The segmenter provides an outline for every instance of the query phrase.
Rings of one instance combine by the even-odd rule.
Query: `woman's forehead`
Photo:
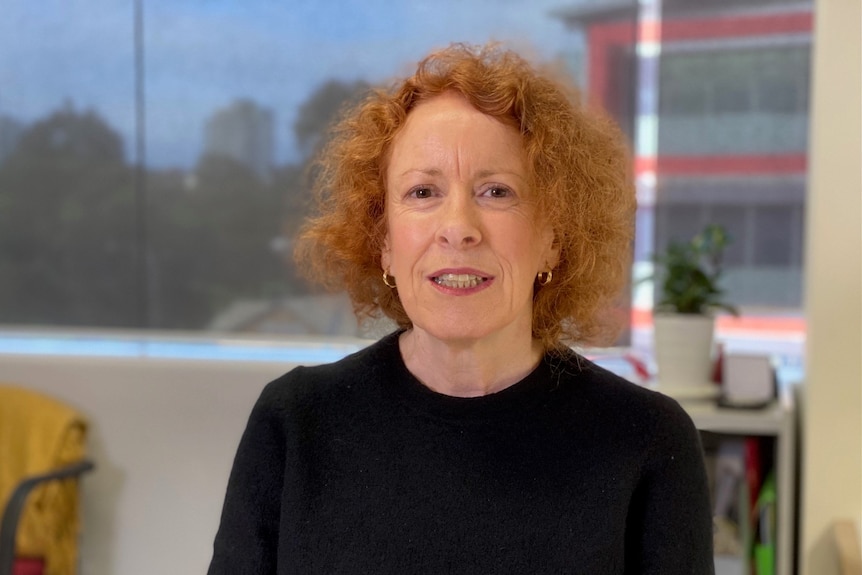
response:
[[[492,116],[483,113],[475,108],[462,95],[455,93],[446,93],[423,102],[412,110],[398,133],[393,140],[387,159],[391,176],[400,174],[400,169],[442,170],[453,161],[474,162],[472,169],[481,171],[496,170],[516,171],[520,174],[526,171],[523,139],[516,129]]]

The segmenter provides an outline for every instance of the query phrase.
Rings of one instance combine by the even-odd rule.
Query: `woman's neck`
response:
[[[399,341],[400,352],[407,368],[424,385],[438,393],[459,397],[476,397],[490,394],[509,387],[526,377],[540,362],[543,352],[540,342],[533,340],[529,333],[520,338],[493,336],[471,341],[443,341],[416,327],[401,334]]]

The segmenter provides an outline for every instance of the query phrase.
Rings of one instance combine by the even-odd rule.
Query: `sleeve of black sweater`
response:
[[[627,573],[666,575],[713,575],[714,571],[711,515],[707,480],[699,434],[691,419],[677,403],[668,399],[657,422],[642,479],[634,498],[627,524]]]
[[[219,529],[214,542],[214,553],[207,575],[271,575],[276,573],[278,534],[285,456],[283,413],[274,381],[265,388],[253,409],[236,454],[228,485]]]

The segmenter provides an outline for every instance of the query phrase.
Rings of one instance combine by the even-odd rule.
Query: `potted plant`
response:
[[[658,256],[655,261],[658,267],[658,300],[654,309],[655,346],[659,387],[662,392],[681,398],[706,398],[716,396],[719,390],[710,380],[715,319],[714,313],[720,309],[737,315],[737,309],[724,300],[724,292],[720,284],[723,271],[723,253],[730,240],[723,227],[716,225],[710,225],[687,242],[672,242],[663,254]]]

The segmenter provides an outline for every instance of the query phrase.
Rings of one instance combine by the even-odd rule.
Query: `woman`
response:
[[[711,519],[699,438],[690,419],[673,400],[626,382],[570,351],[562,342],[594,342],[607,333],[614,314],[607,313],[626,278],[635,200],[621,136],[610,123],[585,109],[565,87],[509,51],[456,45],[425,58],[414,75],[392,89],[372,95],[340,123],[319,167],[320,213],[303,231],[296,256],[312,277],[349,290],[359,316],[381,311],[398,323],[400,330],[335,364],[295,369],[266,387],[252,413],[234,464],[209,574],[308,573],[461,573],[712,574]]]

